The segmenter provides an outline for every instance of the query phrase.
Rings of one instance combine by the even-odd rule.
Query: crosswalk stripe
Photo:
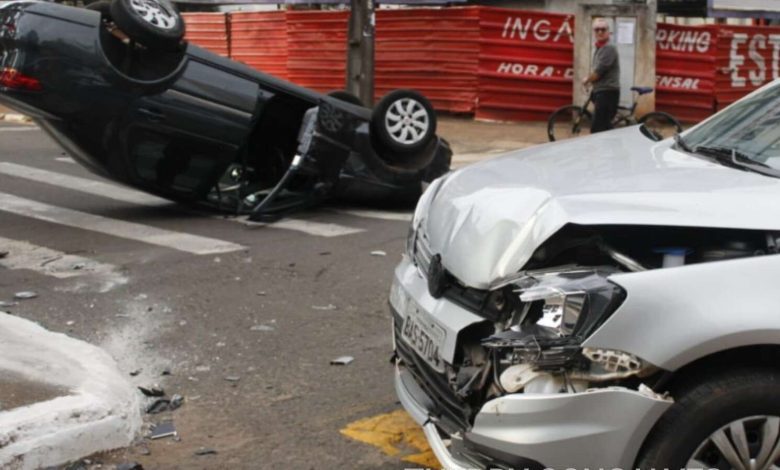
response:
[[[338,224],[314,222],[305,220],[291,219],[285,219],[269,224],[249,221],[247,217],[240,217],[235,220],[248,226],[267,226],[297,231],[316,236],[327,237],[334,237],[347,235],[364,232],[364,229],[344,226]]]
[[[171,201],[128,188],[91,179],[73,176],[27,166],[9,162],[0,162],[0,174],[22,178],[37,182],[61,187],[123,202],[154,207],[167,206],[173,205]],[[347,235],[363,232],[365,230],[336,224],[294,219],[285,219],[269,224],[265,224],[248,222],[246,217],[225,219],[253,226],[267,226],[275,228],[297,231],[315,236],[332,237]]]
[[[371,218],[384,220],[401,221],[411,221],[413,217],[412,213],[385,211],[354,209],[331,209],[335,212],[365,218]]]
[[[26,126],[24,127],[0,127],[0,132],[17,132],[34,131],[38,131],[41,129],[40,128],[32,126]]]
[[[127,239],[165,247],[200,255],[231,252],[246,249],[241,245],[216,239],[167,230],[125,221],[103,217],[43,203],[0,192],[0,210],[49,222],[92,231]]]
[[[61,279],[80,277],[86,277],[98,284],[98,292],[107,292],[116,286],[126,284],[129,280],[120,273],[115,265],[98,262],[88,258],[69,254],[27,242],[0,237],[0,249],[8,253],[0,261],[0,265],[8,269],[22,269],[34,271],[41,274]]]
[[[173,205],[171,201],[134,190],[96,180],[68,175],[9,162],[0,162],[0,174],[22,178],[37,182],[66,188],[127,203],[158,207],[164,205]]]

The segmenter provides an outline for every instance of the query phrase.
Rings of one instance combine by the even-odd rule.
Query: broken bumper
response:
[[[623,388],[596,389],[581,393],[549,395],[509,395],[487,402],[478,413],[470,430],[463,430],[462,435],[442,436],[440,430],[428,414],[434,405],[407,369],[400,365],[396,367],[395,387],[400,402],[415,421],[423,427],[430,446],[442,465],[449,470],[472,469],[476,467],[509,468],[631,468],[641,445],[651,428],[672,402]]]

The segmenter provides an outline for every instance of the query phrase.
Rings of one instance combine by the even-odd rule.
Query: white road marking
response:
[[[380,211],[374,210],[349,209],[332,209],[333,212],[341,213],[359,217],[385,220],[400,221],[411,221],[413,217],[413,213],[409,212]]]
[[[93,231],[122,238],[165,247],[200,255],[231,252],[245,249],[245,247],[237,244],[216,239],[187,234],[90,214],[22,198],[9,194],[0,192],[0,211],[10,212],[22,216],[81,229]]]
[[[0,265],[10,269],[23,269],[62,279],[81,277],[85,278],[85,282],[79,285],[75,290],[89,290],[90,284],[96,284],[98,292],[105,293],[120,285],[126,284],[129,280],[120,273],[115,265],[102,263],[83,257],[69,254],[26,242],[0,237],[0,250],[9,252],[6,256],[0,260]]]
[[[168,200],[117,185],[96,180],[68,175],[8,162],[0,162],[0,174],[27,179],[33,181],[78,191],[127,203],[156,207],[175,204]]]
[[[153,207],[169,206],[175,204],[168,200],[117,185],[96,180],[68,175],[8,162],[0,162],[0,174],[22,178],[41,183],[61,187],[127,203]],[[350,227],[329,223],[322,223],[296,219],[285,219],[281,221],[269,224],[261,224],[250,222],[244,217],[226,219],[220,216],[216,216],[217,219],[234,221],[253,226],[267,226],[275,228],[297,231],[316,236],[333,237],[363,232],[364,229]]]
[[[34,131],[38,131],[41,129],[40,128],[33,126],[26,126],[24,127],[0,127],[0,132],[15,132]]]
[[[275,222],[269,224],[249,221],[247,217],[239,217],[232,220],[234,220],[248,226],[265,226],[297,231],[316,236],[327,237],[334,237],[354,234],[364,232],[365,229],[344,226],[331,223],[323,223],[297,219],[285,219]]]

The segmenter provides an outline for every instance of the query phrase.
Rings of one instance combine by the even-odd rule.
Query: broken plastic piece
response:
[[[2,307],[8,308],[13,307],[18,305],[18,303],[16,302],[0,301],[0,308],[4,308]]]
[[[155,414],[170,410],[169,408],[171,401],[165,398],[159,398],[149,405],[146,409],[146,413],[151,414]]]
[[[227,376],[223,378],[225,379],[224,380],[231,382],[236,382],[240,381],[240,376]]]
[[[312,306],[312,309],[316,310],[327,311],[336,310],[337,308],[336,306],[332,304],[329,304],[325,306]]]
[[[165,422],[159,424],[155,426],[150,435],[150,439],[158,439],[168,437],[176,436],[177,434],[175,427],[173,422]]]
[[[168,408],[171,411],[175,410],[182,406],[184,402],[184,398],[183,396],[178,394],[174,394],[171,398]]]
[[[354,361],[354,357],[350,356],[342,356],[337,358],[330,361],[331,366],[332,365],[348,365]]]
[[[23,291],[15,294],[14,297],[15,300],[24,300],[33,299],[39,296],[38,295],[37,293],[32,291]]]
[[[123,463],[119,464],[116,466],[116,470],[144,470],[143,466],[140,463],[136,462],[130,462],[128,463]]]
[[[152,397],[163,397],[165,394],[164,390],[160,386],[155,384],[150,387],[146,388],[147,387],[138,386],[138,388],[145,396]]]
[[[384,251],[380,250],[375,250],[370,253],[371,256],[376,256],[383,257],[387,255],[388,254]]]
[[[195,456],[213,455],[218,453],[216,450],[209,448],[204,447],[200,447],[199,449],[195,451]]]

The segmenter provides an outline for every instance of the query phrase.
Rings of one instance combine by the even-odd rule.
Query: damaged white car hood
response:
[[[671,139],[658,143],[646,138],[637,126],[587,137],[531,148],[458,170],[444,177],[444,182],[433,186],[429,210],[421,215],[421,230],[426,236],[432,253],[441,255],[443,267],[467,286],[484,289],[521,270],[538,246],[566,224],[597,225],[659,225],[780,230],[780,179],[726,167],[673,149]]]

